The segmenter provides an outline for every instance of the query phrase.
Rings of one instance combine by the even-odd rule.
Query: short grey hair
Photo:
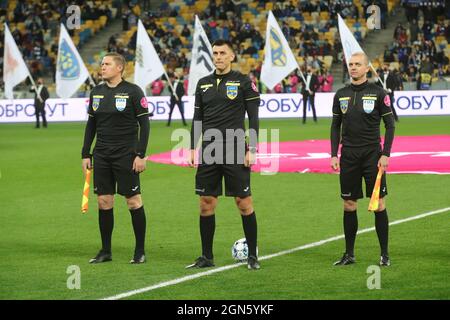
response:
[[[368,57],[364,52],[360,51],[361,52],[356,52],[351,55],[352,56],[363,56],[364,58],[365,63],[368,67],[369,63],[369,59]]]

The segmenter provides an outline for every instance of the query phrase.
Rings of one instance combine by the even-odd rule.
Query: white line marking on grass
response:
[[[143,288],[130,291],[101,299],[102,300],[116,300],[126,298],[138,294],[174,285],[196,279],[206,276],[232,269],[245,265],[245,263],[237,263],[235,264],[229,265],[194,274],[163,282]],[[326,239],[287,250],[282,251],[277,253],[260,257],[259,260],[265,260],[303,250],[315,247],[344,238],[344,235],[337,236]],[[395,225],[427,217],[433,215],[445,212],[450,211],[450,207],[437,210],[402,219],[391,222],[389,225]],[[376,230],[372,227],[358,231],[358,235]]]

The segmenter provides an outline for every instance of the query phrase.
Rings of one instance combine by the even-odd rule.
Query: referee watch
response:
[[[145,157],[145,155],[144,154],[140,152],[136,152],[136,156],[137,156],[142,159],[146,158]]]

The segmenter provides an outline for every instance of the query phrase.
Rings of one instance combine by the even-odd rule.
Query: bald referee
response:
[[[111,242],[114,221],[113,209],[114,201],[115,192],[125,197],[131,216],[135,237],[135,248],[133,257],[129,263],[136,264],[145,263],[145,246],[146,218],[141,195],[139,174],[146,169],[146,162],[145,155],[149,137],[149,116],[147,100],[143,92],[138,86],[126,81],[122,77],[126,62],[122,55],[115,53],[107,53],[104,57],[101,64],[102,77],[104,82],[93,89],[90,95],[90,101],[88,111],[88,119],[85,131],[84,142],[82,150],[82,167],[84,172],[93,165],[94,172],[94,192],[98,195],[99,223],[102,247],[96,256],[88,262],[93,263],[112,261]],[[93,153],[93,164],[90,149],[96,135],[96,143]]]
[[[369,68],[368,58],[363,52],[353,53],[349,62],[349,71],[351,79],[351,84],[337,91],[334,98],[331,131],[331,167],[335,170],[340,169],[340,176],[341,198],[343,199],[344,211],[343,221],[344,227],[346,250],[341,259],[333,264],[337,266],[355,264],[354,247],[358,227],[357,210],[357,200],[363,198],[362,181],[364,177],[366,188],[366,197],[371,197],[377,176],[378,168],[387,169],[392,145],[394,138],[395,125],[389,96],[383,89],[376,85],[368,82],[367,75]],[[379,266],[387,266],[391,264],[388,251],[388,238],[389,224],[385,201],[387,193],[386,174],[383,173],[380,190],[379,209],[374,212],[376,232],[378,236],[381,252]],[[380,131],[381,120],[383,120],[386,129],[383,146],[381,146]],[[340,161],[337,156],[340,142],[342,144]]]
[[[260,96],[255,85],[248,77],[238,72],[231,70],[231,64],[235,57],[232,45],[229,41],[218,40],[213,43],[213,62],[216,68],[215,72],[210,75],[199,80],[196,88],[195,101],[195,109],[191,133],[191,147],[190,166],[194,165],[195,148],[202,133],[202,147],[200,153],[202,160],[198,165],[195,182],[195,192],[200,196],[200,231],[202,247],[202,255],[190,267],[202,268],[214,266],[213,253],[213,240],[215,229],[215,211],[218,201],[218,196],[222,195],[222,180],[225,180],[225,195],[233,198],[242,218],[243,229],[248,245],[248,269],[255,270],[260,268],[257,256],[257,223],[251,194],[250,177],[250,166],[255,162],[256,146],[259,122],[258,117],[258,109],[260,101]],[[250,132],[248,146],[245,142],[245,116],[247,112]]]

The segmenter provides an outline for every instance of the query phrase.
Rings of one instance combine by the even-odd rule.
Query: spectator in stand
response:
[[[156,79],[151,85],[151,91],[153,96],[160,96],[162,93],[164,89],[164,84],[162,80],[160,79]]]
[[[185,24],[181,33],[181,37],[182,36],[186,38],[190,37],[191,33],[191,32],[186,24]]]
[[[323,73],[322,80],[322,87],[321,85],[322,92],[331,92],[334,80],[333,76],[331,74],[328,69],[325,69]]]

